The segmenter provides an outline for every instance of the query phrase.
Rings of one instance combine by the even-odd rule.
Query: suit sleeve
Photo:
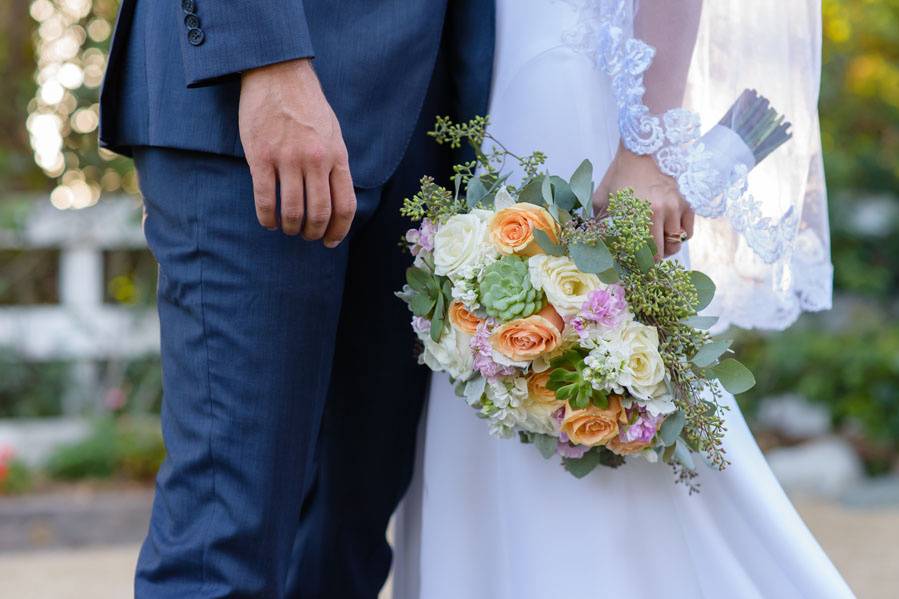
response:
[[[180,20],[182,57],[188,87],[199,87],[217,83],[251,69],[286,61],[314,56],[302,0],[152,0],[177,2]]]

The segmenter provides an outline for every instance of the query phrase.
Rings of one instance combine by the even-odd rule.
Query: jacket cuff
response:
[[[182,59],[188,88],[205,86],[236,76],[247,70],[277,63],[314,56],[302,2],[298,0],[229,0],[181,0],[180,17]]]

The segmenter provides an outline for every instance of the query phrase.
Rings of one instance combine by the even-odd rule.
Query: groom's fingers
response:
[[[356,210],[356,199],[350,171],[348,165],[343,165],[334,168],[330,174],[330,185],[332,201],[332,213],[330,222],[324,237],[324,245],[329,248],[334,248],[345,238],[351,226]]]
[[[305,192],[306,202],[305,219],[302,230],[302,235],[305,240],[320,240],[324,235],[331,217],[331,196],[328,172],[319,167],[312,170],[305,171]]]
[[[280,177],[281,230],[288,235],[298,235],[302,228],[304,213],[304,192],[302,175],[295,170]]]
[[[278,228],[275,214],[276,198],[276,175],[273,166],[267,162],[250,163],[255,206],[257,218],[261,226],[270,229]]]

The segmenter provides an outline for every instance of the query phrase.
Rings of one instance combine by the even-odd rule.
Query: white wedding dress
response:
[[[562,469],[557,458],[545,461],[535,448],[488,436],[486,424],[455,394],[444,373],[434,375],[414,482],[396,519],[394,593],[396,599],[711,598],[852,598],[851,591],[807,529],[772,474],[732,398],[728,395],[726,446],[731,465],[722,473],[699,466],[700,493],[690,496],[682,485],[675,485],[669,467],[633,459],[618,470],[600,468],[579,481]],[[490,114],[493,134],[514,151],[544,150],[550,170],[568,176],[585,156],[593,162],[598,180],[617,150],[628,104],[619,82],[594,60],[603,36],[638,35],[632,1],[498,0],[496,61]],[[727,321],[747,326],[784,328],[803,310],[828,307],[830,272],[820,173],[814,100],[802,110],[796,95],[776,87],[770,64],[740,66],[743,75],[794,121],[794,139],[750,176],[750,189],[777,179],[781,183],[767,190],[762,206],[770,218],[742,236],[723,220],[699,219],[691,246],[693,266],[716,277],[720,297],[711,310]],[[720,69],[722,35],[735,44],[734,33],[713,31],[736,1],[716,0],[718,8],[704,7],[686,93],[692,108],[716,121],[742,88],[711,94],[728,75]],[[776,251],[762,259],[747,248],[756,236],[771,236],[778,216],[791,205],[794,229]],[[659,105],[660,89],[647,79],[647,102],[657,115],[681,102],[680,92],[669,106]],[[663,20],[659,50],[670,42],[683,14],[669,18]],[[763,22],[765,7],[775,10],[776,1],[753,0],[755,27]],[[643,78],[624,56],[619,67]],[[762,45],[785,61],[782,47]],[[643,0],[640,10],[653,10],[653,0]],[[755,55],[761,62],[771,56],[759,48]],[[676,6],[694,1],[654,0]],[[778,19],[792,17],[777,6]],[[796,29],[783,35],[796,41]],[[814,63],[805,75],[814,80]],[[623,139],[629,147],[640,140]],[[776,36],[777,26],[765,34]]]

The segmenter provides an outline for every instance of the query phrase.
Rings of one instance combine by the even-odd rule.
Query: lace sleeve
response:
[[[688,246],[692,265],[712,275],[719,285],[723,314],[738,325],[783,329],[803,310],[818,310],[830,307],[832,270],[829,259],[826,195],[821,164],[817,106],[821,67],[821,6],[818,0],[755,0],[748,2],[733,0],[590,0],[596,65],[608,76],[617,107],[621,144],[634,153],[653,156],[661,171],[676,179],[679,191],[698,214],[696,234]],[[792,123],[782,123],[765,100],[747,89],[758,88]],[[770,115],[763,128],[744,128],[759,112]],[[779,129],[767,142],[759,143],[757,133]],[[749,112],[734,113],[744,100]],[[768,158],[773,148],[784,146]]]

